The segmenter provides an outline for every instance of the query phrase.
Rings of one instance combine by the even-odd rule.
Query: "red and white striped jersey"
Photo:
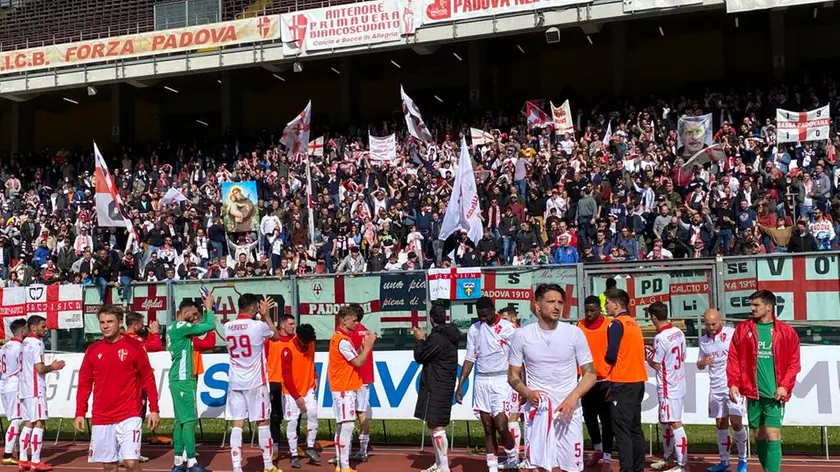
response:
[[[0,350],[0,371],[2,371],[2,380],[0,380],[0,392],[6,393],[13,392],[18,392],[20,376],[22,365],[22,344],[20,339],[16,338],[11,338]]]
[[[45,375],[38,373],[35,369],[35,364],[44,363],[44,345],[41,339],[34,335],[30,335],[23,339],[22,349],[21,375],[19,389],[20,398],[27,398],[42,397],[46,395],[46,386]]]
[[[686,380],[684,363],[686,358],[686,344],[685,337],[682,331],[668,323],[660,329],[654,338],[654,350],[653,361],[661,365],[656,374],[658,398],[684,398],[686,391]]]
[[[265,351],[264,349],[265,341],[273,337],[274,333],[264,321],[252,319],[246,316],[241,316],[224,324],[224,336],[230,359],[229,364],[229,390],[246,391],[268,384],[268,378]]]

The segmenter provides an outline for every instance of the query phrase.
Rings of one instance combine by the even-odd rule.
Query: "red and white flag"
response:
[[[402,86],[400,90],[402,101],[402,106],[407,127],[411,136],[423,141],[431,141],[432,137],[430,132],[426,126],[423,120],[419,109],[414,102],[405,92]]]
[[[556,107],[551,103],[552,116],[553,120],[552,121],[555,132],[555,134],[562,135],[568,133],[574,135],[574,128],[573,117],[570,110],[569,100],[566,100],[560,107]]]
[[[311,122],[311,99],[304,110],[288,123],[282,134],[281,143],[288,149],[290,156],[296,156],[300,153],[308,151]]]
[[[26,287],[26,306],[27,316],[38,315],[44,317],[47,321],[47,329],[68,329],[83,328],[83,294],[81,285],[41,285]]]
[[[133,253],[139,250],[139,240],[130,218],[122,211],[122,200],[111,177],[104,159],[96,143],[94,141],[95,167],[95,205],[97,214],[98,226],[105,227],[119,227],[126,228],[128,235],[126,251]]]
[[[546,127],[549,123],[549,117],[536,103],[529,101],[525,103],[525,113],[527,118],[527,122],[530,128],[539,127]]]
[[[471,141],[474,146],[483,145],[493,142],[495,138],[492,134],[483,130],[475,128],[470,128],[471,134]]]
[[[18,319],[26,319],[26,287],[14,287],[12,288],[0,288],[0,317],[2,317],[3,322],[0,327],[3,331],[0,335],[4,339],[10,339],[12,335],[9,327],[12,322]]]
[[[816,141],[826,140],[829,139],[829,130],[831,121],[829,105],[814,110],[805,112],[795,112],[781,109],[777,109],[776,128],[777,143]]]
[[[315,156],[320,157],[324,155],[324,136],[317,138],[309,143],[309,150],[308,154],[311,156]]]

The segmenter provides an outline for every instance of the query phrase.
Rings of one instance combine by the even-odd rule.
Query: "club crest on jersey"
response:
[[[475,288],[475,284],[470,282],[468,282],[463,284],[464,293],[469,297],[474,293]]]
[[[724,332],[725,333],[721,333],[721,341],[725,341],[727,337],[726,333]]]
[[[126,349],[119,349],[117,354],[121,362],[124,362],[128,355],[128,353]]]

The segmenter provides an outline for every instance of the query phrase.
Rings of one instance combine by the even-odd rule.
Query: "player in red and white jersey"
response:
[[[243,294],[238,301],[239,315],[234,319],[224,324],[223,333],[229,355],[229,388],[227,396],[225,418],[232,423],[230,442],[233,472],[242,472],[242,429],[246,421],[258,422],[258,437],[264,463],[265,471],[277,471],[272,462],[273,445],[271,438],[269,422],[271,411],[265,350],[265,340],[278,340],[279,336],[270,315],[276,304],[273,300],[265,298],[261,299],[254,294]]]
[[[730,468],[730,458],[731,438],[729,432],[729,425],[733,429],[739,457],[737,472],[747,472],[746,449],[747,433],[742,420],[746,410],[745,399],[741,396],[738,402],[730,401],[726,370],[729,348],[735,328],[723,326],[718,309],[709,309],[704,313],[705,335],[700,338],[699,354],[697,364],[698,370],[705,370],[708,366],[710,387],[709,392],[709,417],[715,419],[717,428],[717,439],[720,457],[720,463],[708,468],[707,472],[728,472]]]
[[[17,443],[23,421],[19,395],[19,384],[22,365],[22,342],[27,330],[27,321],[22,318],[10,322],[9,329],[13,336],[0,350],[0,369],[2,373],[2,380],[0,380],[0,397],[5,415],[9,423],[6,433],[4,452],[2,465],[17,465],[18,461],[13,458],[12,454]]]
[[[141,408],[144,392],[149,402],[148,428],[154,430],[159,422],[159,405],[154,373],[144,346],[135,339],[121,333],[124,316],[122,307],[111,305],[103,305],[97,314],[103,338],[86,348],[79,375],[74,427],[77,432],[84,432],[89,399],[93,394],[91,437],[88,462],[102,463],[104,472],[116,472],[121,462],[128,472],[140,472],[140,465],[142,434]]]
[[[520,449],[522,434],[519,421],[523,408],[523,402],[521,401],[519,393],[515,390],[511,388],[511,393],[508,402],[509,409],[508,418],[508,425],[510,432],[513,435],[517,454]],[[499,316],[513,324],[516,329],[519,329],[518,315],[515,309],[511,307],[506,307],[499,311]]]
[[[22,343],[21,379],[19,385],[19,395],[21,403],[22,418],[24,422],[20,438],[20,459],[19,470],[46,471],[52,470],[51,465],[41,462],[41,456],[45,423],[48,418],[45,374],[60,370],[65,366],[64,361],[56,360],[49,365],[44,364],[44,346],[42,338],[46,336],[47,331],[45,318],[34,314],[27,321],[29,333]]]
[[[684,472],[687,464],[687,438],[681,421],[684,408],[684,399],[686,391],[685,369],[686,347],[685,337],[682,331],[672,325],[668,319],[668,306],[661,302],[656,302],[647,307],[647,312],[658,333],[654,336],[653,355],[648,357],[648,363],[656,373],[657,392],[659,403],[659,420],[663,427],[663,443],[665,451],[665,459],[650,465],[655,470],[665,470],[672,460],[677,465],[667,471],[672,472]]]
[[[580,328],[560,321],[565,300],[565,291],[557,284],[544,284],[537,287],[534,293],[537,322],[529,324],[517,330],[511,341],[508,377],[510,385],[526,399],[526,457],[531,467],[544,472],[554,472],[558,470],[569,472],[584,471],[583,441],[583,414],[581,399],[595,384],[597,379],[592,357],[586,337]]]
[[[489,472],[496,472],[499,466],[495,451],[497,450],[496,433],[501,437],[508,461],[502,467],[518,468],[518,452],[515,447],[514,439],[508,427],[508,417],[511,388],[507,381],[508,356],[510,349],[509,341],[516,329],[512,323],[503,319],[496,313],[494,303],[489,297],[482,297],[477,300],[476,307],[479,320],[471,325],[467,334],[466,356],[455,394],[456,402],[463,403],[463,385],[476,365],[476,372],[473,391],[473,408],[481,419],[485,432],[486,460]]]

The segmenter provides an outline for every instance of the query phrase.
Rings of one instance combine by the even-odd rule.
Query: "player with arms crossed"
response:
[[[687,464],[687,437],[681,421],[684,408],[684,399],[686,391],[685,363],[686,353],[686,343],[684,333],[668,321],[668,306],[661,302],[656,302],[647,307],[647,312],[657,331],[652,352],[648,354],[648,364],[656,373],[657,392],[659,403],[659,420],[663,427],[664,459],[651,465],[654,470],[663,470],[668,467],[670,461],[675,460],[676,466],[667,470],[671,472],[685,472]]]
[[[514,438],[508,427],[508,415],[510,411],[511,388],[506,379],[510,346],[509,341],[516,330],[514,325],[497,314],[492,300],[488,297],[482,297],[475,303],[479,320],[471,325],[467,334],[467,343],[465,359],[455,394],[456,402],[462,403],[464,391],[463,386],[476,364],[476,371],[473,398],[473,408],[478,414],[484,428],[486,457],[489,472],[497,472],[499,468],[497,456],[496,432],[501,437],[507,458],[502,468],[518,468],[518,451],[515,446]]]
[[[363,384],[362,379],[359,371],[372,351],[376,338],[376,334],[369,332],[364,336],[361,351],[357,352],[353,345],[350,335],[356,328],[358,320],[356,311],[349,307],[342,307],[337,314],[338,328],[333,335],[330,341],[328,364],[328,376],[333,402],[333,408],[337,426],[335,438],[336,454],[339,463],[335,467],[336,472],[352,472],[350,465],[350,451],[353,429],[356,418],[356,394]]]
[[[731,327],[723,326],[718,310],[711,308],[704,313],[705,335],[700,338],[699,354],[697,364],[699,371],[709,367],[710,388],[709,397],[709,417],[715,419],[717,430],[717,439],[720,457],[720,463],[708,468],[707,472],[728,472],[730,468],[730,456],[731,438],[729,432],[730,424],[735,434],[735,438],[739,458],[737,472],[747,472],[746,448],[747,434],[746,430],[743,426],[742,417],[747,408],[741,396],[738,402],[733,402],[728,395],[726,368],[729,348],[735,329]]]
[[[319,453],[315,450],[315,444],[318,428],[317,402],[316,393],[318,382],[315,369],[315,342],[316,338],[314,328],[308,324],[302,324],[296,328],[294,337],[283,345],[281,353],[282,373],[282,388],[284,396],[284,418],[287,423],[286,432],[291,458],[291,467],[295,469],[301,468],[298,456],[298,422],[303,415],[307,422],[306,448],[303,450],[309,459],[316,464],[320,464],[321,460]],[[295,324],[293,320],[287,323]]]
[[[21,318],[11,322],[9,326],[12,337],[0,350],[0,369],[2,369],[2,380],[0,380],[0,395],[5,415],[9,423],[6,433],[2,465],[17,465],[18,461],[14,459],[12,455],[23,423],[19,394],[19,384],[22,365],[22,344],[27,328],[27,321]]]
[[[266,298],[260,299],[256,295],[248,293],[241,296],[238,303],[239,312],[238,317],[224,324],[223,333],[229,355],[229,385],[225,414],[226,420],[232,422],[230,441],[232,463],[234,472],[242,472],[242,430],[246,420],[258,423],[258,439],[266,472],[278,472],[272,461],[273,448],[269,423],[271,409],[265,351],[265,341],[270,340],[277,340],[279,336],[270,315],[276,304],[273,300]],[[261,319],[256,318],[259,313]]]
[[[64,361],[56,360],[49,365],[44,364],[44,346],[42,338],[46,336],[47,331],[45,318],[34,314],[26,320],[29,332],[22,344],[21,380],[19,384],[19,392],[24,426],[21,432],[20,441],[20,458],[19,467],[20,471],[29,470],[41,472],[53,470],[51,465],[41,462],[41,456],[45,423],[48,418],[46,391],[46,374],[61,370],[65,365]]]
[[[596,373],[585,335],[577,326],[559,322],[565,300],[565,291],[557,284],[541,284],[534,292],[537,323],[530,324],[516,331],[511,341],[508,375],[509,384],[527,401],[526,432],[527,436],[526,457],[531,467],[544,472],[578,472],[584,470],[583,443],[583,420],[581,398],[596,384]],[[527,374],[527,384],[523,379],[523,367]],[[582,375],[578,381],[578,370]]]
[[[124,315],[123,308],[113,305],[105,305],[98,310],[98,318],[103,338],[89,346],[86,350],[80,370],[74,424],[75,431],[84,432],[86,414],[91,393],[93,393],[92,426],[88,463],[102,463],[104,472],[117,472],[121,460],[127,472],[141,471],[140,454],[142,434],[142,420],[140,416],[144,392],[149,402],[148,428],[153,429],[159,424],[159,407],[154,372],[143,344],[120,333]]]

